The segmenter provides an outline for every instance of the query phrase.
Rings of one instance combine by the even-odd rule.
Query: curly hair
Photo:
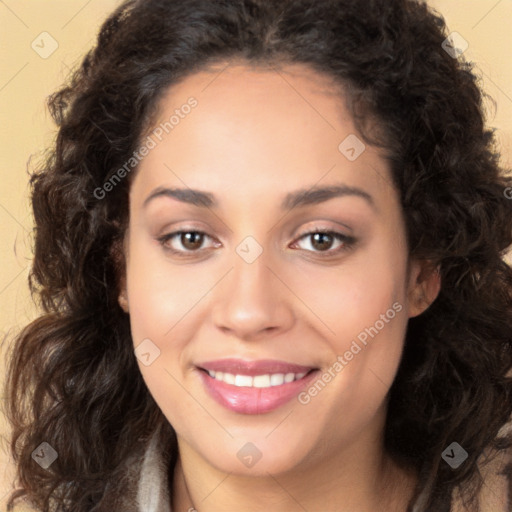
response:
[[[104,185],[137,149],[158,108],[159,100],[172,84],[214,63],[240,60],[252,66],[301,63],[339,83],[364,141],[385,149],[404,212],[409,256],[433,262],[443,282],[437,300],[421,315],[409,320],[402,359],[390,393],[384,446],[398,463],[418,469],[419,479],[409,512],[423,489],[429,491],[420,511],[449,511],[452,492],[460,492],[467,511],[478,511],[481,454],[490,446],[496,453],[512,446],[512,435],[502,432],[512,413],[512,269],[504,259],[512,240],[512,202],[504,192],[512,183],[501,165],[493,131],[485,127],[484,97],[472,64],[449,55],[441,46],[448,34],[444,19],[420,0],[126,0],[104,22],[95,45],[62,88],[49,97],[48,105],[58,128],[57,140],[30,177],[35,226],[34,259],[29,279],[30,291],[42,309],[41,315],[17,335],[8,361],[6,414],[12,426],[11,450],[22,488],[10,496],[9,511],[22,495],[41,511],[89,512],[109,487],[115,487],[124,463],[137,445],[144,446],[155,429],[164,427],[172,454],[177,450],[175,434],[147,389],[134,357],[128,316],[117,302],[125,264],[119,247],[127,227],[129,211],[128,193],[135,171],[111,190],[107,199],[99,199],[93,192]],[[468,459],[456,471],[440,461],[443,450],[455,439],[468,452]],[[45,471],[31,460],[31,453],[44,440],[58,451],[58,459]]]

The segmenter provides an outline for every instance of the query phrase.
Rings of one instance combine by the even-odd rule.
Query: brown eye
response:
[[[212,238],[205,233],[193,230],[187,231],[183,230],[167,234],[157,239],[159,242],[164,248],[164,249],[178,255],[187,255],[187,253],[193,253],[197,252],[201,249],[206,238]]]
[[[204,239],[204,234],[197,232],[182,232],[180,235],[179,240],[183,247],[188,250],[194,250],[200,248]]]
[[[328,233],[318,232],[320,233],[314,233],[311,235],[312,239],[312,246],[321,251],[330,249],[334,241],[334,237]]]
[[[306,248],[307,251],[315,253],[323,253],[327,256],[335,255],[341,252],[349,249],[355,244],[356,240],[354,237],[348,236],[338,232],[319,229],[315,229],[317,230],[306,233],[299,238],[299,240],[309,240],[309,245],[312,249]],[[334,249],[331,248],[338,242],[338,247]],[[293,245],[299,245],[298,241]]]

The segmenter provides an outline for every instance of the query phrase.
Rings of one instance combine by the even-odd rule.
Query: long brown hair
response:
[[[512,270],[502,258],[512,242],[512,201],[506,197],[512,181],[500,167],[493,132],[484,126],[482,97],[472,65],[447,53],[442,44],[448,34],[443,19],[420,1],[404,0],[127,0],[104,22],[95,48],[89,52],[68,83],[49,99],[49,108],[58,127],[57,143],[31,177],[35,246],[29,285],[43,312],[16,337],[8,367],[6,413],[12,425],[12,451],[22,489],[11,498],[24,494],[40,511],[89,512],[108,488],[116,487],[123,468],[136,446],[143,446],[158,425],[172,431],[144,383],[133,352],[128,317],[116,302],[124,265],[118,251],[128,220],[128,190],[134,173],[119,182],[105,198],[97,193],[136,151],[162,94],[181,78],[217,60],[242,59],[250,65],[302,63],[337,80],[349,94],[351,110],[366,141],[386,148],[403,207],[410,257],[433,260],[440,267],[442,286],[439,296],[425,313],[409,321],[403,358],[391,391],[385,435],[386,447],[397,461],[417,468],[420,478],[414,499],[426,487],[431,490],[422,511],[448,511],[451,492],[460,487],[468,510],[478,510],[476,499],[481,484],[477,462],[485,447],[504,449],[512,444],[511,434],[496,437],[512,413],[512,383],[507,373],[512,367]],[[466,450],[469,458],[455,471],[441,459],[442,452],[454,440]],[[30,454],[44,441],[59,454],[48,470],[35,463]],[[380,130],[370,132],[368,119],[375,119]]]

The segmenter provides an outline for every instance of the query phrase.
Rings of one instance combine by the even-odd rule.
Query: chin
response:
[[[200,452],[200,455],[221,472],[244,476],[268,477],[268,473],[275,475],[289,472],[301,464],[307,456],[307,450],[303,443],[298,446],[291,443],[284,443],[276,438],[277,443],[272,443],[261,434],[260,438],[255,437],[245,442],[239,439],[231,440],[226,446],[219,446],[217,442],[206,451]]]

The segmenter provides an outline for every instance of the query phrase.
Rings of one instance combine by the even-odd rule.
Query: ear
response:
[[[125,313],[129,313],[129,306],[126,287],[126,280],[124,276],[123,276],[120,283],[120,291],[118,297],[118,303]]]
[[[411,264],[409,275],[408,291],[409,311],[409,318],[417,316],[424,312],[436,299],[441,288],[441,278],[439,266],[435,267],[431,261],[425,260],[414,260]]]
[[[118,303],[125,313],[129,313],[129,306],[127,294],[126,277],[126,264],[124,242],[120,240],[116,240],[111,247],[110,252],[110,256],[115,266],[117,279],[118,291]]]

